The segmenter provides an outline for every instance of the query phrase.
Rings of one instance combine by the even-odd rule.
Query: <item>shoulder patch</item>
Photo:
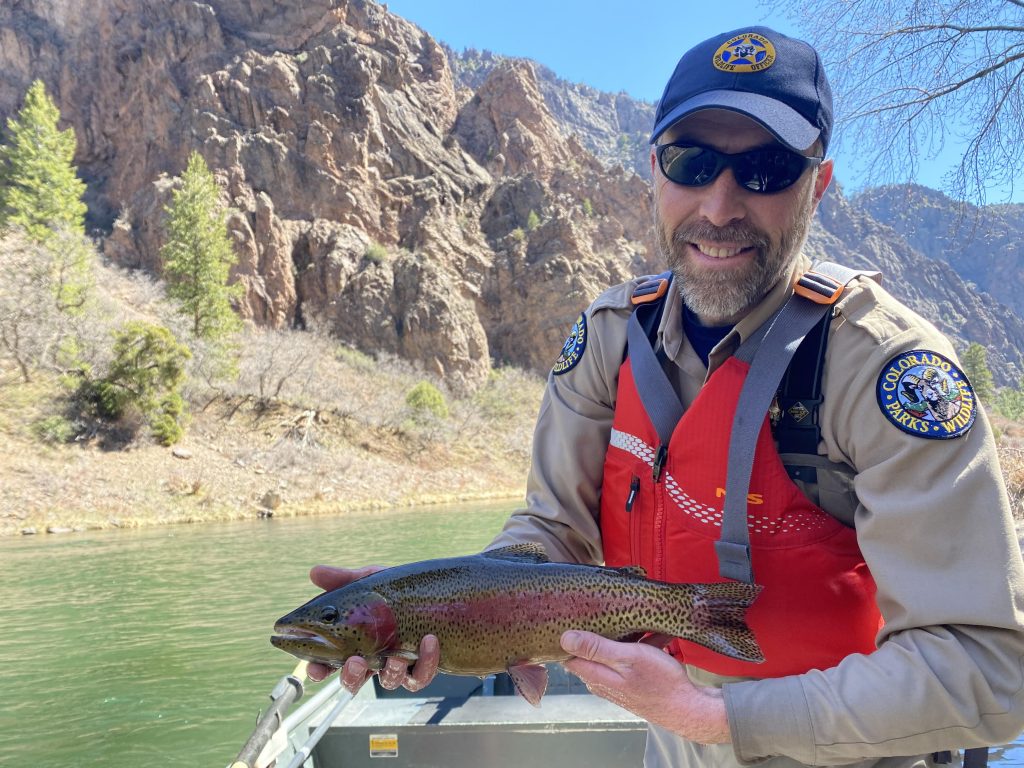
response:
[[[876,388],[877,399],[882,412],[890,422],[907,433],[931,439],[952,439],[967,433],[974,423],[977,413],[977,402],[972,388],[965,374],[952,361],[937,353],[926,350],[911,350],[895,356],[883,368],[879,376]]]
[[[587,325],[585,313],[581,313],[573,326],[571,331],[553,368],[553,373],[559,375],[567,372],[576,366],[582,358],[586,347],[587,339]]]

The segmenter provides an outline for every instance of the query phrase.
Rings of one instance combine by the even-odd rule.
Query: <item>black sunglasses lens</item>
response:
[[[790,186],[798,180],[807,165],[807,158],[784,149],[767,149],[748,152],[737,156],[733,164],[734,173],[739,184],[749,190],[761,193],[770,193],[780,191]]]
[[[666,145],[660,148],[659,157],[662,171],[666,177],[675,182],[687,186],[700,186],[710,183],[720,172],[722,165],[718,153],[701,147]]]
[[[727,165],[731,167],[737,183],[751,191],[764,194],[781,191],[795,183],[808,165],[819,158],[810,159],[782,148],[758,149],[732,155],[727,155],[704,147],[667,144],[658,148],[658,157],[661,169],[665,176],[673,182],[686,186],[702,186],[711,183]]]

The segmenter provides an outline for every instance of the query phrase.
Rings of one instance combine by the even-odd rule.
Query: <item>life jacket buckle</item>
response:
[[[670,280],[670,273],[664,273],[646,280],[637,285],[632,296],[632,303],[634,306],[658,301],[666,294]]]
[[[795,293],[817,304],[828,305],[834,304],[845,289],[844,284],[828,276],[811,270],[805,273],[799,278],[794,288]]]

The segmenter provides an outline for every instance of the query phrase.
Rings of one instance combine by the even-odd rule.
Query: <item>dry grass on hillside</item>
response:
[[[487,385],[468,399],[447,398],[448,416],[440,416],[407,407],[406,394],[424,378],[409,366],[395,360],[377,361],[310,334],[273,332],[245,337],[241,376],[228,387],[193,386],[189,393],[191,423],[183,440],[171,450],[154,444],[142,430],[136,438],[111,450],[100,432],[66,444],[48,444],[41,439],[41,426],[62,408],[59,389],[53,379],[24,384],[0,378],[0,534],[51,527],[101,528],[251,517],[272,508],[276,515],[336,513],[346,510],[521,496],[525,485],[531,437],[543,383],[541,378],[512,369],[495,371]]]
[[[409,364],[393,358],[372,359],[313,332],[248,331],[239,338],[239,376],[229,382],[210,380],[210,354],[194,339],[157,282],[138,272],[130,273],[105,265],[96,257],[93,299],[87,311],[34,335],[21,350],[25,359],[43,361],[30,383],[24,383],[13,360],[0,358],[0,535],[50,527],[95,528],[251,517],[272,508],[276,516],[323,513],[424,503],[522,496],[533,426],[543,386],[542,378],[513,369],[496,370],[487,385],[468,398],[445,394],[448,414],[407,406],[407,393],[425,381],[444,389]],[[191,420],[184,438],[172,450],[155,445],[137,416],[113,427],[84,419],[73,411],[53,374],[44,374],[54,338],[73,338],[77,353],[99,374],[110,364],[112,331],[132,319],[168,327],[193,350],[186,395]],[[17,294],[9,302],[25,304]]]

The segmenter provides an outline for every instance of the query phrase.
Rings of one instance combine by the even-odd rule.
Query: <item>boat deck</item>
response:
[[[575,680],[553,668],[549,690],[538,709],[516,695],[505,695],[511,688],[504,676],[484,680],[443,676],[415,696],[405,691],[388,692],[368,684],[343,710],[311,753],[315,768],[401,768],[460,768],[471,766],[494,768],[523,768],[555,762],[558,768],[594,768],[641,765],[647,725],[625,710],[589,693]]]

